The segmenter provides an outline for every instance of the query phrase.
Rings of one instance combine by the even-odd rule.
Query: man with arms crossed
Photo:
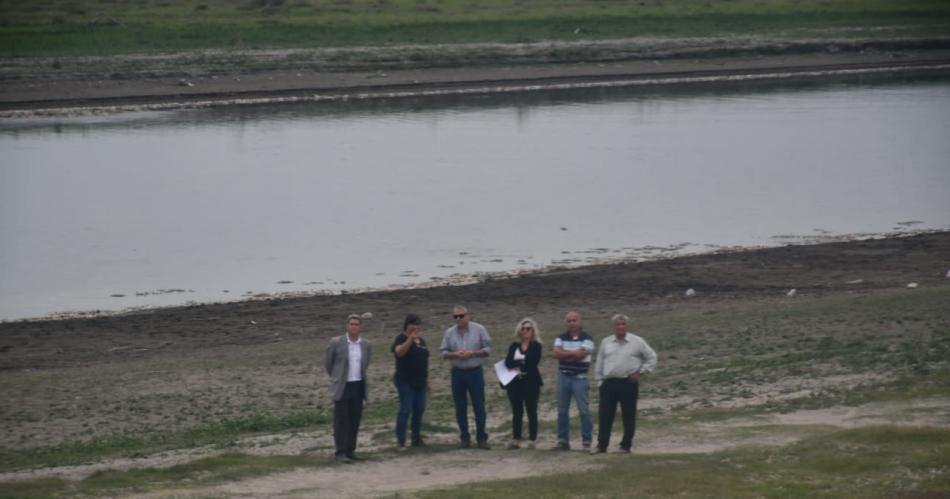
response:
[[[457,422],[460,432],[460,447],[467,448],[471,445],[467,414],[467,403],[470,396],[476,423],[476,435],[478,448],[489,449],[486,427],[485,386],[482,367],[484,360],[491,352],[491,339],[485,327],[480,324],[471,321],[468,311],[465,306],[457,305],[453,309],[453,319],[456,324],[446,330],[440,349],[443,359],[450,360],[452,366],[451,373],[452,394],[455,406]]]
[[[639,391],[639,381],[643,373],[653,372],[658,358],[655,352],[641,337],[627,331],[628,316],[616,313],[612,318],[614,334],[602,340],[598,352],[595,370],[595,375],[599,385],[599,425],[598,444],[593,453],[603,453],[607,450],[618,401],[620,405],[624,432],[619,446],[622,452],[629,453],[635,433],[637,404]]]
[[[368,398],[367,379],[367,371],[371,356],[371,344],[360,337],[362,321],[360,315],[351,315],[347,317],[346,334],[332,338],[329,343],[325,357],[325,370],[330,377],[329,392],[334,402],[333,416],[335,450],[335,459],[339,462],[350,463],[358,459],[355,455],[355,451],[364,402]]]
[[[555,450],[570,450],[569,425],[569,414],[571,398],[575,401],[581,420],[582,445],[585,450],[589,450],[592,442],[593,423],[589,407],[589,382],[587,377],[594,348],[593,337],[582,329],[581,318],[578,312],[572,311],[567,314],[565,319],[567,330],[556,338],[554,345],[554,357],[559,360],[558,367],[559,371],[557,387],[558,418],[557,422],[558,440]]]

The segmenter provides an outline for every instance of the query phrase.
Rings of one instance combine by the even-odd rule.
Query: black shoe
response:
[[[629,454],[630,452],[631,454],[631,448],[629,447],[620,446],[620,452]]]
[[[471,447],[471,443],[470,440],[466,440],[462,439],[464,440],[460,440],[459,447],[463,449],[467,449]]]
[[[424,440],[420,437],[413,437],[411,441],[411,447],[421,447],[425,446],[425,444]]]
[[[570,449],[570,444],[566,442],[558,442],[555,447],[552,448],[552,450],[561,451],[569,451]]]
[[[487,441],[488,440],[482,440],[477,442],[477,446],[479,449],[486,450],[490,450],[491,447],[489,445]]]
[[[350,464],[353,462],[352,459],[345,455],[339,454],[340,455],[335,455],[335,460],[340,463]]]
[[[354,454],[356,453],[347,453],[346,456],[349,460],[354,462],[357,461],[363,461],[364,459],[359,457]]]
[[[607,452],[606,448],[598,446],[591,451],[591,454],[600,454],[605,453]]]

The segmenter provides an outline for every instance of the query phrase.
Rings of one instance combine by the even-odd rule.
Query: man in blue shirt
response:
[[[457,422],[460,432],[460,447],[469,448],[471,444],[467,415],[467,403],[470,396],[476,423],[476,435],[478,448],[489,449],[486,427],[485,386],[482,365],[491,352],[491,339],[485,327],[470,320],[469,313],[465,306],[457,305],[453,309],[454,325],[446,330],[440,349],[443,359],[450,360],[452,367],[451,371],[452,393],[455,406]]]
[[[567,314],[565,319],[567,330],[556,338],[554,345],[554,356],[559,362],[558,367],[559,371],[557,387],[558,418],[557,423],[558,437],[557,450],[570,450],[569,423],[570,400],[574,398],[581,420],[582,447],[586,450],[590,450],[592,440],[593,424],[589,404],[589,386],[588,373],[591,362],[591,353],[595,350],[592,336],[582,329],[581,318],[578,312],[572,311]]]

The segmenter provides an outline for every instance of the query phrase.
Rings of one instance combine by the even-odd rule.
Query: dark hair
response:
[[[420,317],[416,314],[410,313],[405,318],[403,327],[403,331],[406,331],[409,325],[421,325],[422,322]]]

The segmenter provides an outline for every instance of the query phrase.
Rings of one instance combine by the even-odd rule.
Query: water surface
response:
[[[782,244],[807,238],[950,227],[950,81],[662,92],[638,89],[499,96],[289,105],[0,122],[0,320],[53,313],[239,299],[263,293],[311,292],[434,282],[454,274],[531,269],[611,258],[644,258],[676,251]]]

